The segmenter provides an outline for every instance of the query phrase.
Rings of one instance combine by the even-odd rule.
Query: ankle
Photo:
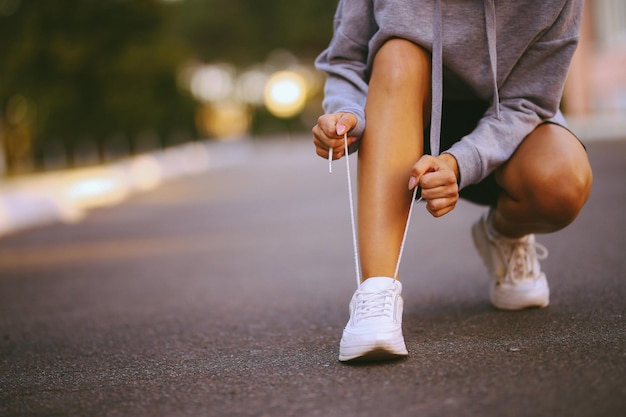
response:
[[[385,275],[372,275],[365,278],[362,278],[361,283],[365,282],[367,280],[377,278],[383,278],[393,280],[399,280],[399,278],[395,279],[391,276]]]
[[[495,210],[491,209],[490,209],[487,216],[486,221],[486,226],[487,232],[490,237],[497,238],[501,237],[501,234],[495,229],[494,222],[494,216]]]

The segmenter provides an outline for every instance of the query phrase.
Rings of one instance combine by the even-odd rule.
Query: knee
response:
[[[526,216],[545,230],[555,231],[567,226],[576,218],[589,196],[592,184],[592,173],[587,154],[577,139],[568,131],[559,126],[544,123],[534,130],[520,145],[511,159],[496,172],[496,178],[511,200],[524,211]]]
[[[556,163],[535,173],[535,177],[529,190],[529,200],[534,208],[535,214],[549,223],[556,229],[560,229],[570,224],[576,218],[589,197],[592,183],[592,173],[588,164],[577,165],[568,163]]]
[[[387,85],[391,88],[396,88],[403,90],[416,81],[421,81],[430,78],[430,55],[426,50],[412,42],[403,39],[393,38],[384,43],[377,52],[374,62],[374,72],[379,71],[384,72]]]

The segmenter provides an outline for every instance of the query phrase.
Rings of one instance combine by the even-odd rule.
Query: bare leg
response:
[[[548,233],[561,229],[571,223],[577,216],[589,196],[592,183],[592,174],[587,155],[583,147],[571,133],[562,127],[551,124],[544,124],[535,129],[522,143],[508,162],[496,170],[496,180],[504,190],[499,199],[498,204],[493,216],[493,223],[495,230],[507,237],[516,238],[532,233]]]
[[[376,55],[369,85],[369,94],[365,110],[367,123],[358,154],[358,227],[363,279],[375,276],[393,277],[407,217],[411,196],[407,186],[411,168],[423,153],[423,135],[425,106],[430,94],[430,55],[420,47],[406,40],[394,39],[384,44]]]

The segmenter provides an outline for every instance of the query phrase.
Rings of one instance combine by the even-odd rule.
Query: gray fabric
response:
[[[340,0],[335,16],[333,37],[328,48],[316,58],[316,67],[327,74],[323,106],[326,113],[351,112],[357,116],[357,124],[350,134],[361,137],[366,123],[364,111],[372,62],[377,50],[389,39],[397,37],[412,41],[433,53],[433,84],[432,141],[434,154],[438,147],[437,130],[441,115],[438,107],[443,99],[482,99],[492,103],[475,129],[447,151],[457,159],[461,176],[460,188],[478,182],[509,158],[524,138],[543,121],[551,120],[563,125],[564,121],[558,109],[569,64],[578,42],[583,0],[557,0],[546,2],[538,0],[501,1],[429,0]],[[439,39],[442,53],[439,60]]]
[[[435,0],[433,23],[434,21],[431,67],[431,98],[432,102],[431,107],[430,138],[430,144],[431,154],[435,156],[439,155],[442,111],[443,95],[443,64],[442,57],[443,51],[442,43],[443,39],[442,26],[441,0]]]

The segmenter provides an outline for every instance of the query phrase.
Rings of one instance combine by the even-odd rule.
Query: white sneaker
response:
[[[531,234],[518,239],[513,239],[502,237],[495,237],[488,227],[489,212],[487,212],[472,226],[472,232],[474,243],[493,279],[490,286],[490,298],[493,305],[498,308],[508,310],[518,310],[531,307],[546,307],[549,303],[549,287],[545,275],[541,270],[538,260],[547,258],[548,253],[545,247],[535,242],[535,237]]]
[[[402,285],[399,281],[386,277],[373,277],[364,281],[355,292],[350,303],[350,318],[344,330],[340,344],[339,361],[360,360],[383,360],[396,358],[408,355],[402,332],[402,323],[403,301],[401,295]]]

